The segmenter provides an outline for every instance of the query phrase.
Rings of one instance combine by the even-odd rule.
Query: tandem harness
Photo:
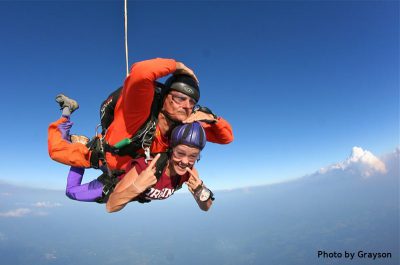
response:
[[[104,137],[108,127],[114,119],[114,112],[116,103],[122,92],[122,88],[118,89],[109,95],[109,97],[101,104],[100,113],[102,132],[99,136],[94,137],[87,145],[87,146],[91,152],[90,163],[91,167],[98,169],[101,165],[106,166],[107,164],[104,153],[109,152],[116,155],[123,156],[129,155],[133,158],[136,158],[140,156],[139,150],[143,149],[145,151],[146,159],[150,160],[150,147],[153,141],[156,130],[156,126],[158,121],[158,116],[161,110],[165,91],[166,91],[166,87],[162,83],[155,82],[156,86],[150,114],[147,120],[136,133],[130,138],[123,139],[114,145],[113,146],[107,143]]]
[[[107,164],[105,153],[108,152],[121,156],[129,155],[133,158],[138,158],[140,155],[138,151],[142,149],[145,151],[146,161],[150,159],[150,147],[153,141],[156,130],[156,126],[158,121],[158,115],[161,111],[164,95],[166,90],[163,84],[156,82],[156,86],[150,114],[147,120],[136,133],[130,138],[123,139],[113,146],[107,143],[105,139],[105,135],[108,128],[114,118],[114,110],[119,97],[121,96],[122,86],[110,94],[106,100],[101,104],[100,113],[101,124],[97,128],[101,126],[102,130],[101,134],[95,136],[87,145],[91,152],[90,161],[91,168],[101,169],[105,172],[97,179],[104,185],[102,197],[97,200],[98,203],[106,203],[110,194],[111,194],[119,180],[119,176],[125,173],[123,170],[111,170]],[[168,158],[167,153],[162,153],[156,164],[156,171],[155,176],[159,179],[163,170],[167,164]],[[138,201],[143,203],[149,201],[138,198]]]
[[[95,201],[98,203],[107,203],[108,200],[111,193],[114,191],[115,187],[119,181],[120,176],[126,173],[124,170],[112,170],[110,175],[107,171],[96,179],[103,184],[102,196]],[[154,174],[158,181],[161,177],[162,173],[167,165],[170,153],[168,150],[167,152],[161,153],[159,158],[156,164],[156,171]],[[134,199],[140,203],[147,203],[151,201],[140,195]]]

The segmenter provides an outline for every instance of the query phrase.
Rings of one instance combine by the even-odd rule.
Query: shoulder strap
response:
[[[151,112],[150,116],[154,116],[158,118],[158,116],[161,111],[163,104],[163,100],[165,96],[167,91],[167,87],[163,84],[159,82],[155,82],[155,87],[154,96],[151,108]]]
[[[102,134],[104,135],[106,131],[114,119],[114,111],[119,97],[120,97],[122,90],[122,86],[117,89],[117,90],[113,91],[101,105],[100,110],[100,119],[102,130]]]
[[[163,84],[155,81],[155,87],[153,100],[149,117],[136,133],[129,138],[123,139],[116,146],[112,146],[104,141],[103,144],[96,145],[101,148],[93,148],[96,146],[91,146],[92,153],[91,158],[91,166],[95,168],[99,168],[99,160],[105,157],[104,152],[108,152],[122,156],[128,155],[134,158],[138,158],[138,151],[146,146],[150,147],[153,141],[156,129],[156,125],[158,122],[158,116],[163,105],[164,96],[167,91],[167,87]],[[115,104],[122,91],[122,87],[112,93],[108,98]],[[114,117],[114,108],[111,113],[109,111],[110,116],[107,116],[108,118],[107,122],[111,123]],[[112,107],[111,103],[110,105],[105,105]],[[107,100],[102,105],[103,107]]]
[[[168,152],[164,152],[166,153],[161,153],[160,157],[159,158],[156,163],[156,170],[155,175],[157,179],[157,181],[159,180],[162,174],[162,173],[166,167],[168,162],[169,157]]]
[[[153,100],[151,107],[150,115],[146,121],[134,135],[132,135],[130,139],[120,139],[126,142],[123,146],[106,147],[105,150],[121,156],[128,155],[134,158],[138,157],[137,151],[146,147],[150,147],[153,141],[158,121],[158,116],[160,112],[163,105],[163,101],[166,91],[166,87],[161,83],[155,81],[155,88]]]

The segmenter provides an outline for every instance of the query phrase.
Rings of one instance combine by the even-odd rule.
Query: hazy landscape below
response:
[[[167,200],[143,205],[133,203],[119,213],[109,214],[105,212],[104,205],[71,201],[61,192],[17,187],[4,183],[0,184],[0,248],[1,264],[8,265],[31,264],[188,264],[256,264],[300,265],[321,264],[399,264],[399,175],[398,152],[385,159],[386,170],[364,176],[358,167],[338,167],[313,174],[292,182],[228,191],[216,191],[216,200],[210,212],[201,212],[190,195],[179,193]],[[375,253],[390,253],[392,258],[379,258],[357,257],[359,251]],[[318,257],[318,251],[324,251],[332,256],[336,252],[336,257]],[[356,254],[352,260],[344,256],[345,252]]]

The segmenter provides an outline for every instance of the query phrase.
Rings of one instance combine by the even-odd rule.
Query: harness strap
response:
[[[103,184],[102,197],[96,200],[97,203],[106,203],[111,193],[114,191],[115,187],[119,181],[119,176],[126,172],[123,170],[112,170],[110,175],[106,171],[96,179]],[[160,180],[162,173],[165,169],[167,165],[169,157],[169,152],[161,153],[161,154],[156,164],[156,170],[155,175],[158,181]],[[134,199],[140,203],[147,203],[152,200],[147,199],[140,195]]]
[[[158,182],[160,180],[162,173],[166,167],[167,165],[170,154],[170,152],[168,149],[167,152],[162,153],[156,163],[156,171],[154,174],[156,177]],[[148,203],[152,201],[150,200],[145,198],[144,195],[145,192],[143,193],[134,199],[136,201],[143,204],[144,203]],[[157,154],[153,154],[154,157]]]
[[[164,97],[168,90],[164,84],[155,81],[155,89],[150,114],[147,120],[135,134],[130,138],[123,139],[115,145],[113,146],[107,143],[104,139],[105,132],[107,128],[103,128],[102,134],[103,138],[95,137],[87,144],[87,146],[91,152],[90,162],[91,166],[96,169],[100,168],[100,161],[108,169],[105,157],[105,152],[109,152],[116,155],[123,156],[128,155],[135,159],[141,155],[137,152],[141,149],[149,150],[154,139],[158,117],[162,107]],[[115,104],[122,91],[122,87],[121,87],[109,95],[108,99],[103,102],[101,109],[101,116],[102,126],[109,126],[113,119]]]
[[[158,116],[161,110],[165,93],[166,93],[166,86],[159,82],[155,82],[155,88],[153,102],[152,102],[150,114],[147,120],[135,134],[130,138],[126,138],[121,140],[120,142],[113,146],[111,146],[106,142],[104,148],[106,152],[110,152],[117,155],[122,156],[128,155],[134,158],[139,157],[138,150],[143,149],[150,148],[154,138],[156,130],[156,126],[158,122]]]
[[[92,138],[92,139],[86,146],[88,147],[91,152],[90,159],[90,164],[92,168],[99,169],[100,167],[100,161],[104,161],[105,159],[104,152],[102,151],[103,149],[101,146],[101,141],[99,137],[96,136]]]
[[[156,175],[157,181],[161,178],[162,173],[166,167],[168,162],[169,156],[169,151],[166,152],[162,153],[161,153],[159,158],[156,163],[156,172],[154,173],[155,177]]]
[[[96,179],[103,184],[103,186],[102,197],[98,198],[95,202],[101,203],[105,203],[107,202],[110,195],[113,191],[114,190],[116,185],[119,181],[119,176],[125,173],[125,171],[123,170],[113,170],[110,175],[108,172],[105,172]]]

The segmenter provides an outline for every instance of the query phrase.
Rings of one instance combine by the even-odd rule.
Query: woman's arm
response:
[[[106,208],[109,213],[119,211],[125,207],[128,203],[138,196],[143,192],[139,187],[137,187],[134,180],[138,177],[138,175],[135,168],[132,168],[128,173],[116,186],[114,190],[111,194],[106,204]]]
[[[200,209],[204,211],[208,211],[211,207],[212,205],[212,196],[210,196],[208,200],[204,201],[201,201],[199,195],[198,191],[204,187],[203,182],[199,177],[198,175],[198,171],[194,168],[192,170],[188,168],[187,169],[187,170],[190,174],[191,175],[189,179],[186,183],[188,186],[189,191],[191,192],[198,205]]]
[[[117,185],[107,201],[106,208],[109,213],[118,211],[122,209],[131,201],[138,196],[147,189],[157,183],[157,179],[154,174],[155,172],[155,165],[159,157],[159,153],[152,161],[146,169],[139,174],[134,166]]]

